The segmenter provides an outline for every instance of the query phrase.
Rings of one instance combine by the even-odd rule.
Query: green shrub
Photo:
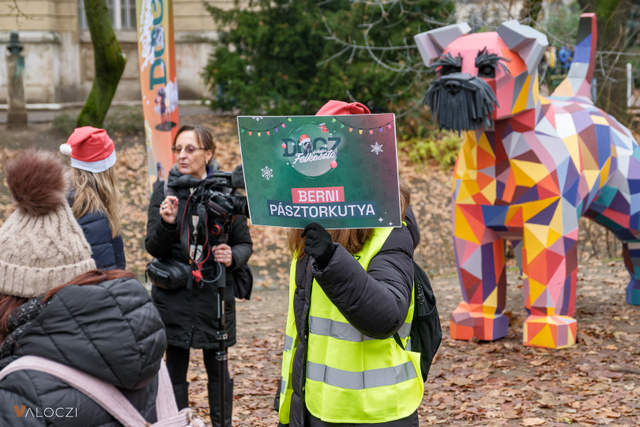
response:
[[[110,134],[116,133],[127,134],[136,134],[144,132],[144,120],[142,108],[138,106],[137,107],[129,106],[112,106],[109,111],[105,119],[104,128]]]
[[[55,116],[52,121],[52,128],[55,134],[65,138],[69,136],[77,126],[77,120],[78,116],[76,115],[64,112]]]
[[[455,132],[444,131],[436,133],[429,137],[421,138],[412,138],[399,141],[399,150],[403,153],[408,156],[412,163],[417,164],[423,164],[435,162],[445,169],[455,164],[456,158],[461,145],[462,137]]]

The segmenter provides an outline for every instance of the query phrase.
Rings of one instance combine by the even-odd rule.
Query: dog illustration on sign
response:
[[[450,316],[450,335],[456,339],[496,340],[508,334],[509,318],[504,314],[506,295],[505,240],[522,241],[522,263],[524,302],[528,315],[524,323],[524,345],[561,349],[575,344],[577,331],[575,308],[578,260],[577,243],[579,217],[585,216],[605,226],[622,241],[625,264],[631,278],[626,294],[628,304],[640,305],[640,149],[629,130],[593,104],[591,90],[596,58],[597,31],[595,14],[582,14],[580,20],[574,58],[567,77],[549,98],[540,96],[537,69],[548,43],[545,35],[516,21],[505,22],[494,32],[471,34],[468,24],[452,25],[416,35],[415,39],[424,63],[436,69],[437,77],[428,90],[425,101],[437,117],[439,127],[465,133],[454,171],[452,222],[454,247],[463,300]]]
[[[300,137],[299,141],[299,145],[302,147],[303,151],[303,155],[305,155],[310,154],[313,150],[311,139],[308,135],[304,134]]]

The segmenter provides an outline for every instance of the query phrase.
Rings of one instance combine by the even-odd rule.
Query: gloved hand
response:
[[[335,247],[330,234],[319,224],[314,222],[307,225],[301,235],[301,237],[306,237],[304,251],[315,259],[319,269],[324,269],[328,264],[332,256],[335,251]]]

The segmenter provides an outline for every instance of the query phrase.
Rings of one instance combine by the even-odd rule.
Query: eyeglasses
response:
[[[192,154],[193,153],[197,150],[207,150],[206,148],[193,146],[194,145],[188,145],[184,147],[183,147],[179,145],[177,146],[173,146],[171,149],[173,153],[178,154],[184,149],[188,154]]]

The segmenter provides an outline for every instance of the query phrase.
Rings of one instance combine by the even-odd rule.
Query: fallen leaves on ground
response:
[[[401,176],[408,181],[412,192],[412,204],[423,235],[415,258],[430,273],[438,304],[444,338],[426,383],[424,398],[419,410],[421,425],[470,426],[523,426],[604,425],[627,426],[637,425],[640,413],[640,307],[625,304],[625,288],[629,278],[620,259],[620,245],[600,228],[585,220],[581,220],[580,260],[575,317],[578,321],[578,343],[571,348],[556,350],[526,347],[522,343],[522,325],[526,316],[522,300],[522,278],[518,276],[513,260],[509,261],[507,300],[510,330],[506,337],[495,342],[457,341],[449,337],[449,316],[461,299],[454,261],[450,223],[451,172],[436,167],[411,165],[401,156],[399,162]],[[279,378],[287,303],[288,263],[284,231],[276,228],[251,226],[255,252],[250,261],[255,275],[254,292],[251,301],[237,301],[237,344],[227,352],[234,384],[233,426],[245,427],[276,426],[278,414],[272,409]],[[146,152],[143,138],[115,135],[118,157],[116,168],[123,196],[122,219],[128,266],[144,281],[144,267],[150,259],[144,248],[148,199]],[[183,118],[183,122],[202,123],[212,131],[217,145],[216,157],[223,170],[232,170],[240,161],[235,119],[204,115]],[[0,164],[15,155],[17,149],[27,142],[55,151],[61,142],[52,136],[47,126],[41,125],[26,131],[0,133]],[[208,411],[207,377],[200,350],[193,350],[188,377],[190,382],[190,405],[196,414],[209,422]],[[5,185],[0,192],[0,218],[3,222],[14,209]]]

